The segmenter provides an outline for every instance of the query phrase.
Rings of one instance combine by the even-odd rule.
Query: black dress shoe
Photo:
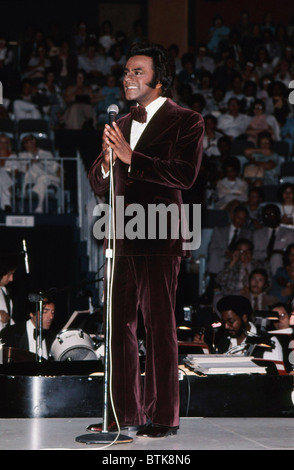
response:
[[[140,438],[141,437],[159,438],[166,437],[172,435],[176,435],[179,427],[171,427],[162,425],[158,425],[150,423],[142,427],[141,428],[136,434],[136,436]]]
[[[103,423],[101,422],[102,423],[92,424],[90,425],[86,428],[88,432],[93,432],[95,433],[102,432],[103,427]],[[118,432],[118,429],[116,421],[113,420],[108,424],[107,429],[108,432]],[[137,431],[139,428],[139,426],[127,426],[124,425],[120,426],[120,430],[126,430],[126,429],[130,431]]]

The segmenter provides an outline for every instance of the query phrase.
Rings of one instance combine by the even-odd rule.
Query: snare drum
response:
[[[54,360],[59,361],[66,361],[89,360],[96,360],[98,359],[97,355],[95,351],[95,346],[89,335],[84,332],[80,329],[69,329],[63,330],[57,334],[56,338],[51,346],[50,355]]]

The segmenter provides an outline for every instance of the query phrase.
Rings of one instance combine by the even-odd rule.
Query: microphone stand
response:
[[[39,307],[39,314],[40,316],[37,315],[37,321],[39,324],[39,335],[37,335],[38,340],[37,345],[37,351],[38,361],[41,362],[42,360],[43,354],[42,339],[42,335],[43,315],[43,298],[42,294],[40,294],[39,303],[38,301]]]
[[[134,441],[131,437],[123,435],[119,433],[112,433],[108,431],[108,413],[109,387],[109,379],[110,375],[109,362],[110,329],[110,322],[112,311],[112,306],[111,302],[112,298],[111,281],[114,268],[113,263],[113,255],[114,253],[112,242],[115,238],[114,223],[114,219],[113,180],[113,150],[110,148],[109,191],[108,227],[108,243],[106,251],[106,281],[107,285],[106,292],[106,307],[105,330],[105,350],[104,373],[104,394],[103,415],[102,432],[90,433],[76,437],[75,441],[89,444],[120,443],[125,443]],[[110,105],[108,112],[111,107]]]

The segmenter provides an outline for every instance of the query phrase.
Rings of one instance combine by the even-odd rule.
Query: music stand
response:
[[[131,437],[119,434],[121,432],[112,433],[108,431],[108,389],[110,372],[109,367],[109,352],[110,330],[110,322],[112,310],[111,299],[112,301],[111,281],[114,267],[113,258],[115,241],[114,210],[114,203],[113,199],[114,195],[113,186],[113,152],[110,148],[110,155],[109,186],[109,195],[108,218],[108,245],[106,251],[106,282],[107,286],[106,291],[106,307],[105,330],[105,350],[104,373],[104,394],[103,415],[102,432],[90,433],[76,437],[76,441],[88,444],[125,443],[134,441]]]

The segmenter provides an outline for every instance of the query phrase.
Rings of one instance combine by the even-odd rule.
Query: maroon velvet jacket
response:
[[[132,154],[131,169],[117,158],[114,167],[115,195],[124,196],[125,208],[131,204],[139,204],[143,206],[147,214],[149,204],[163,204],[167,206],[175,203],[179,208],[179,215],[181,214],[180,207],[183,201],[181,191],[189,189],[193,184],[196,178],[201,164],[204,129],[203,119],[201,115],[193,111],[181,107],[175,103],[171,99],[167,99],[151,120],[141,136]],[[123,240],[116,240],[116,255],[165,255],[184,256],[188,254],[183,250],[181,236],[177,239],[148,239],[148,222],[146,214],[146,239],[127,240],[126,236]],[[101,171],[102,153],[93,164],[89,172],[89,180],[92,188],[96,194],[101,196],[109,191],[109,178],[103,179]],[[127,141],[130,142],[131,116],[128,114],[118,120],[117,123]],[[126,224],[129,219],[125,216]]]

